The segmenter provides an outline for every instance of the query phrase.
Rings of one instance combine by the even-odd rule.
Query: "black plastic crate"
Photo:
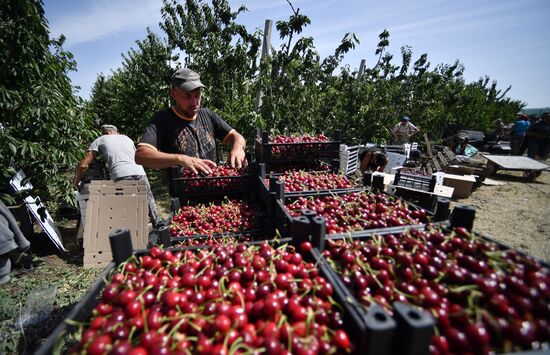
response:
[[[393,185],[404,187],[417,190],[429,192],[433,192],[437,181],[437,177],[433,174],[429,176],[419,175],[403,172],[399,169],[396,173],[394,178]]]
[[[395,186],[390,185],[385,193],[392,196],[406,201],[410,205],[418,209],[423,209],[433,214],[433,221],[443,221],[449,219],[449,213],[450,199],[436,195],[432,193]]]
[[[170,238],[172,245],[195,238],[218,238],[229,237],[239,239],[242,235],[250,239],[257,240],[272,239],[273,235],[270,220],[266,213],[265,206],[262,205],[257,198],[251,200],[235,199],[226,199],[195,204],[180,207],[178,199],[173,199],[173,208],[174,210],[163,224],[168,227]],[[244,228],[240,229],[236,226],[230,225],[229,227],[223,224],[235,222],[235,220],[219,219],[213,221],[211,226],[214,230],[211,233],[201,232],[200,228],[195,228],[197,233],[176,233],[172,230],[174,222],[179,223],[179,221],[174,221],[181,209],[179,208],[184,208],[188,210],[202,210],[215,208],[215,206],[232,205],[233,202],[242,204],[243,207],[249,207],[251,210],[251,216],[253,225],[249,228]],[[196,216],[195,221],[199,224],[206,222],[209,217],[214,215],[211,212],[206,215],[200,216]],[[182,228],[185,230],[185,223],[183,222]]]
[[[347,195],[356,193],[359,194],[371,194],[372,192],[363,188],[360,188],[336,192],[331,191],[329,192],[299,193],[287,198],[285,194],[275,200],[274,213],[275,226],[284,237],[289,236],[292,220],[298,216],[294,216],[286,209],[285,203],[295,201],[300,198],[316,199],[326,197]],[[387,229],[398,231],[407,228],[414,224],[404,225],[386,225],[373,223],[371,227],[360,229],[355,228],[351,231],[338,232],[327,230],[327,233],[332,234],[344,233],[347,235],[366,234],[371,235],[379,231],[383,231]],[[424,214],[426,219],[432,219],[433,213],[422,209],[418,209],[416,206],[409,204],[405,201],[400,199],[396,199],[392,196],[385,194],[388,199],[399,201],[405,205],[416,217],[417,213],[421,219]],[[301,211],[302,216],[305,213],[311,218],[319,214],[317,212],[309,210],[310,211]],[[361,213],[368,212],[365,210],[361,210]],[[428,221],[425,221],[418,224],[421,225]],[[377,215],[379,212],[375,212]],[[418,218],[413,216],[412,218]]]
[[[262,179],[262,184],[260,184],[258,188],[270,191],[279,188],[276,186],[272,188],[272,184],[276,184],[280,181],[283,185],[284,189],[284,193],[286,197],[314,195],[320,193],[342,193],[348,191],[355,191],[362,188],[362,184],[354,183],[353,179],[348,181],[350,185],[349,187],[338,187],[322,189],[305,189],[294,191],[290,191],[286,189],[285,181],[279,179],[282,177],[285,177],[285,174],[275,174],[277,175],[272,175],[268,178]],[[326,175],[330,177],[336,176],[337,177],[343,177],[348,178],[343,175],[331,173],[326,173],[316,172],[310,176],[320,175],[318,176]]]
[[[550,269],[547,263],[528,256],[501,243],[496,243],[490,238],[482,234],[468,232],[460,223],[456,225],[464,228],[454,230],[451,225],[446,223],[439,225],[431,225],[407,235],[417,238],[422,245],[428,241],[432,245],[443,245],[449,243],[446,248],[453,246],[444,253],[451,255],[449,260],[444,259],[442,263],[446,266],[453,262],[464,268],[464,260],[483,261],[487,258],[494,261],[485,263],[490,266],[495,261],[501,264],[494,267],[499,276],[496,282],[499,286],[500,294],[517,295],[519,288],[514,283],[510,284],[510,280],[514,280],[516,274],[538,273],[550,277]],[[440,287],[449,288],[443,301],[457,303],[462,307],[475,304],[475,309],[482,309],[477,315],[490,311],[490,319],[497,319],[493,317],[502,317],[508,321],[511,327],[535,330],[532,335],[538,337],[530,345],[522,344],[511,335],[505,335],[504,340],[500,340],[503,335],[495,335],[491,333],[493,343],[471,349],[471,351],[490,352],[513,354],[528,354],[532,355],[546,353],[550,347],[550,330],[541,323],[535,322],[535,317],[548,320],[550,313],[546,308],[536,311],[537,303],[548,304],[550,297],[549,292],[541,290],[535,294],[531,293],[527,297],[531,297],[530,303],[534,308],[530,311],[517,311],[522,318],[514,323],[512,316],[505,317],[494,310],[503,302],[507,304],[507,300],[491,303],[490,298],[498,299],[494,296],[481,298],[490,293],[478,290],[478,296],[474,296],[475,301],[469,301],[462,291],[474,287],[478,287],[474,281],[468,281],[464,284],[455,284],[454,278],[459,276],[449,276],[450,271],[441,274],[442,280],[436,282]],[[414,309],[407,309],[405,305],[394,303],[392,308],[397,325],[396,336],[400,341],[395,343],[394,354],[429,354],[433,334],[446,334],[440,327],[447,322],[440,323],[439,316],[434,317],[435,321],[430,325],[430,321],[426,317],[419,314],[414,315]],[[411,255],[415,255],[415,250],[422,251],[422,246],[413,247],[410,241],[402,240],[402,236],[398,233],[387,233],[378,234],[379,241],[370,244],[381,250],[388,245],[379,242],[387,239],[394,245],[404,246],[408,244]],[[354,242],[370,240],[373,236],[360,237],[340,236],[321,236],[318,240],[318,244],[322,246],[321,250],[325,247],[324,240],[333,241],[338,239],[345,240],[352,238]],[[423,307],[430,309],[436,309],[441,304],[434,301],[426,301],[426,304],[416,305],[412,308]],[[427,234],[442,231],[444,238],[438,241]],[[479,270],[474,273],[474,278],[488,277],[486,272]],[[367,256],[369,264],[374,261],[374,257],[384,258],[387,254]],[[378,269],[371,265],[367,272],[377,276]],[[481,319],[471,315],[467,322],[478,323]],[[472,243],[476,243],[477,247],[482,249],[470,250]],[[473,253],[477,255],[468,259],[462,255],[472,255],[466,253]],[[396,258],[393,263],[386,261],[392,264],[395,269],[399,263]],[[399,272],[394,269],[390,275],[399,275]],[[512,261],[502,262],[504,255]],[[427,275],[421,274],[421,278],[431,277],[429,271]],[[356,291],[348,290],[352,295],[357,296]],[[455,223],[464,222],[455,217]],[[358,282],[348,278],[347,283]],[[432,283],[428,282],[427,287],[434,287]],[[523,303],[518,300],[513,306]],[[342,277],[337,271],[332,269],[334,273]],[[414,275],[419,275],[419,271],[415,270]],[[440,330],[434,333],[435,326]],[[454,352],[460,352],[455,346]],[[508,269],[500,270],[503,266]],[[347,285],[341,278],[342,284]],[[466,221],[465,225],[472,224]],[[441,257],[441,255],[437,254],[434,256]],[[532,345],[535,350],[530,350]],[[452,241],[446,238],[454,238]],[[454,327],[458,324],[453,322]],[[481,252],[486,250],[486,254]],[[456,315],[452,317],[460,317]]]
[[[256,193],[257,189],[257,169],[255,165],[251,165],[243,175],[229,176],[217,176],[181,177],[181,169],[178,167],[173,167],[169,169],[168,177],[169,181],[169,192],[171,196],[180,198],[182,204],[187,201],[205,201],[226,196],[232,196],[252,194]]]
[[[285,189],[285,183],[278,178],[283,174],[273,174],[269,176],[266,174],[261,174],[258,184],[259,188],[258,193],[263,204],[267,206],[267,211],[269,216],[274,216],[275,199],[292,198],[302,196],[312,196],[320,194],[336,194],[363,190],[363,188],[358,186],[354,186],[347,188],[336,188],[320,190],[287,191]],[[262,166],[266,166],[264,164],[260,164],[260,169],[262,172]]]
[[[36,353],[38,354],[63,353],[77,343],[77,334],[81,325],[85,325],[92,315],[92,311],[101,301],[103,291],[114,276],[119,274],[123,269],[130,270],[126,260],[136,260],[134,268],[145,267],[141,263],[150,252],[143,250],[130,255],[128,259],[119,258],[118,266],[113,261],[105,268],[99,278],[73,309],[67,317],[50,335],[46,341]],[[387,319],[382,319],[380,313],[369,323],[359,316],[356,309],[350,302],[346,294],[341,291],[341,287],[332,285],[331,275],[326,274],[326,266],[318,266],[320,276],[326,279],[333,289],[332,298],[337,304],[332,309],[337,310],[343,315],[341,328],[347,332],[354,347],[354,354],[385,354],[385,352],[380,352],[381,346],[375,339],[386,339],[392,330],[393,324]],[[179,252],[187,253],[202,250],[209,247],[192,247],[194,248],[172,249],[170,255],[174,255]],[[167,292],[166,287],[157,289],[148,288],[152,292]],[[121,279],[120,283],[127,284],[134,281]],[[281,241],[276,241],[274,247],[281,248]],[[158,294],[156,303],[160,305],[163,302]],[[131,240],[129,236],[125,238],[126,243]],[[166,261],[164,254],[158,257]],[[181,326],[181,322],[172,326]],[[305,258],[312,258],[308,254]],[[114,248],[112,253],[116,254]],[[122,240],[120,244],[125,244]]]
[[[255,141],[255,157],[257,162],[262,163],[281,163],[300,162],[304,163],[319,160],[331,163],[334,161],[338,161],[337,167],[339,164],[340,131],[336,131],[334,140],[318,141],[314,141],[290,143],[270,143],[270,137],[268,132],[257,131],[257,135]]]
[[[186,247],[215,245],[227,243],[229,241],[244,243],[244,242],[249,243],[256,241],[272,240],[273,238],[272,234],[267,234],[263,232],[264,228],[260,228],[254,231],[247,231],[231,233],[219,233],[211,235],[195,235],[187,237],[171,237],[170,235],[169,226],[161,225],[160,227],[153,230],[150,234],[149,242],[148,246],[151,247],[155,245],[159,245],[165,248],[171,247],[178,248]]]
[[[315,172],[337,172],[340,168],[340,161],[333,159],[329,161],[323,161],[318,159],[316,160],[283,161],[279,162],[276,161],[272,162],[259,163],[261,164],[265,164],[266,168],[267,175],[271,176],[272,175],[282,174],[286,171],[293,170],[301,170]]]

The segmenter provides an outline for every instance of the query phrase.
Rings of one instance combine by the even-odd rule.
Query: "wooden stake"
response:
[[[426,145],[429,158],[431,158],[433,157],[431,148],[430,143],[428,137],[426,133],[423,134]]]

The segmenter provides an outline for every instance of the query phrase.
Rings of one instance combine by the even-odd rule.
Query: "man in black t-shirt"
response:
[[[244,150],[246,142],[243,136],[230,126],[216,114],[210,110],[200,107],[201,99],[201,91],[205,86],[201,83],[199,74],[187,68],[183,68],[177,71],[172,77],[170,94],[175,103],[174,107],[156,113],[143,135],[136,151],[135,158],[137,163],[150,168],[168,168],[174,166],[181,166],[196,173],[201,172],[208,174],[216,165],[216,148],[215,140],[217,139],[232,146],[226,161],[232,166],[239,168],[247,164]]]

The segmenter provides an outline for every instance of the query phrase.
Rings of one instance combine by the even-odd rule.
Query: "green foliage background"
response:
[[[415,59],[410,47],[402,46],[399,60],[388,53],[390,35],[388,31],[381,32],[375,52],[378,62],[360,74],[357,69],[341,65],[346,54],[354,49],[360,40],[352,33],[343,34],[341,42],[330,56],[321,59],[313,38],[300,35],[311,20],[289,3],[289,19],[276,23],[273,36],[278,35],[282,43],[279,48],[269,47],[267,57],[261,58],[262,32],[251,33],[237,21],[245,6],[232,10],[227,0],[163,0],[161,29],[165,32],[162,37],[148,30],[147,35],[123,56],[123,65],[109,74],[99,74],[89,101],[83,101],[75,95],[75,89],[67,75],[77,64],[70,53],[62,49],[64,38],[51,39],[41,2],[37,0],[7,1],[0,4],[0,107],[2,119],[0,129],[0,177],[6,183],[20,167],[25,171],[37,189],[33,192],[46,199],[69,200],[71,173],[102,123],[116,124],[122,132],[137,141],[155,112],[170,105],[168,92],[170,75],[176,68],[187,66],[201,73],[202,80],[209,86],[202,104],[216,111],[252,143],[256,128],[300,133],[313,132],[317,127],[327,132],[342,128],[344,141],[348,143],[382,142],[389,138],[388,131],[402,114],[406,114],[432,139],[440,139],[449,124],[482,130],[490,129],[495,118],[500,117],[509,123],[526,104],[506,97],[509,89],[501,90],[487,77],[471,83],[464,82],[462,63],[431,65],[426,53]],[[256,110],[256,99],[260,89],[263,94],[261,107]]]
[[[75,167],[76,160],[81,151],[82,142],[90,140],[95,134],[90,125],[91,121],[81,109],[81,100],[73,94],[73,87],[67,75],[68,71],[76,69],[76,65],[71,53],[62,49],[64,38],[50,39],[48,27],[41,2],[32,0],[2,1],[0,5],[0,105],[1,118],[0,135],[0,176],[3,182],[7,182],[18,169],[22,169],[31,178],[35,189],[34,193],[45,199],[71,199],[70,181],[62,173]]]
[[[406,113],[432,139],[440,139],[449,124],[482,130],[490,129],[497,116],[511,122],[518,111],[524,106],[522,102],[505,97],[509,89],[499,90],[495,81],[485,78],[473,83],[466,83],[463,76],[464,68],[460,62],[432,66],[426,53],[414,59],[410,47],[402,46],[400,63],[388,53],[390,33],[386,30],[380,34],[378,46],[374,50],[379,59],[375,65],[362,73],[341,64],[346,54],[360,42],[353,33],[346,33],[332,55],[322,59],[315,47],[314,38],[300,36],[311,20],[289,3],[289,19],[276,22],[274,36],[278,35],[282,43],[279,48],[270,47],[267,58],[261,58],[262,33],[249,33],[238,21],[238,16],[247,9],[242,6],[233,12],[226,0],[163,0],[161,27],[166,36],[166,43],[140,45],[133,53],[145,53],[150,50],[171,54],[172,61],[164,61],[165,70],[138,72],[143,66],[144,57],[137,55],[128,57],[124,66],[109,77],[100,77],[95,87],[90,109],[100,117],[109,119],[114,123],[138,132],[143,131],[155,110],[167,104],[170,67],[189,67],[201,73],[202,79],[209,86],[202,104],[216,111],[251,142],[257,128],[291,132],[313,132],[317,127],[329,132],[335,129],[343,129],[343,139],[349,143],[372,141],[382,142],[389,138],[388,130],[397,122],[397,117]],[[130,74],[130,68],[136,68],[137,77],[147,77],[147,83],[163,83],[166,89],[139,96],[103,88],[118,85],[128,85],[126,80],[119,80]],[[133,114],[130,122],[123,117],[129,110],[121,110],[120,103],[125,103],[129,107],[137,106],[146,101],[149,106]],[[263,94],[261,107],[256,111],[256,97],[260,89]]]

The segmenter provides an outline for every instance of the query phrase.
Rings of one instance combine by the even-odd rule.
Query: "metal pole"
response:
[[[260,62],[261,65],[264,60],[266,60],[269,55],[270,43],[272,28],[272,20],[266,20],[265,23],[263,42],[262,51]],[[261,88],[260,88],[257,94],[255,108],[257,113],[262,104],[262,98],[263,94]],[[259,78],[261,78],[263,74],[262,70],[260,66],[260,73]]]
[[[361,77],[364,73],[366,65],[366,59],[362,59],[360,65],[359,70],[357,74],[357,79],[360,79]]]

